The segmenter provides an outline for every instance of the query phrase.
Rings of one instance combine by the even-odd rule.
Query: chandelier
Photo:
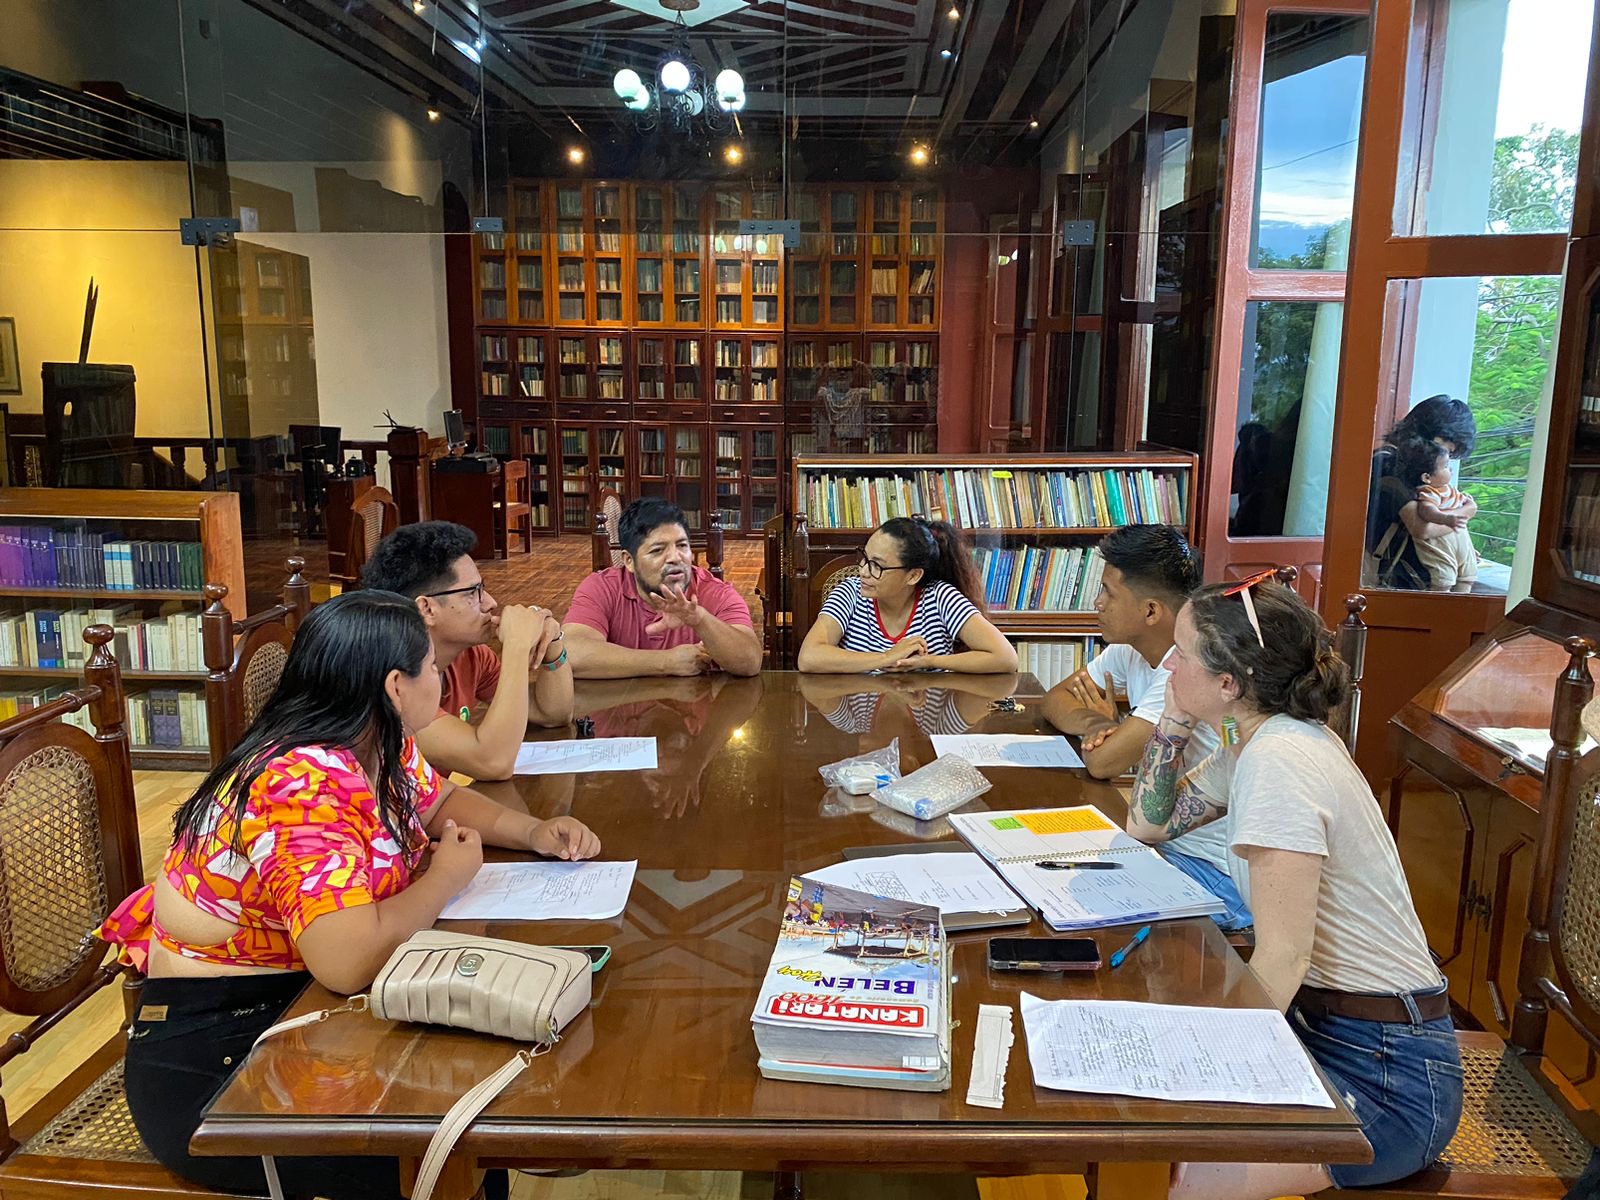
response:
[[[744,109],[746,101],[744,80],[738,71],[728,66],[713,76],[695,60],[688,48],[688,29],[682,14],[698,7],[700,0],[658,0],[663,6],[677,13],[672,42],[648,79],[629,66],[615,72],[613,89],[626,108],[635,113],[638,126],[645,131],[663,125],[688,133],[698,121],[715,133],[737,120],[735,115]]]

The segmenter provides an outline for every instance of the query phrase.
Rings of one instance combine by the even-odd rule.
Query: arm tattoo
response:
[[[1132,801],[1142,814],[1144,823],[1153,826],[1165,826],[1171,817],[1178,798],[1183,755],[1189,740],[1188,732],[1174,737],[1158,727],[1148,742],[1134,783]]]
[[[1182,786],[1170,818],[1166,826],[1169,837],[1176,838],[1193,829],[1214,819],[1221,810],[1209,802],[1205,797]]]

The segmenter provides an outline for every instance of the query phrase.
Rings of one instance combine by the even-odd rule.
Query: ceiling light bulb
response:
[[[1039,127],[1039,123],[1037,119],[1030,119],[1029,126],[1030,129],[1036,129]]]
[[[425,0],[412,0],[412,11],[417,15],[422,15],[426,9],[426,5]]]
[[[946,15],[951,20],[959,20],[961,15],[959,10],[955,4],[952,4]]]
[[[741,148],[736,144],[729,144],[724,151],[724,155],[725,161],[731,165],[736,165],[742,162],[744,156]]]
[[[924,146],[919,145],[912,148],[909,156],[912,163],[916,165],[924,165],[928,162],[929,156],[929,150]]]
[[[431,122],[438,122],[441,118],[441,112],[435,105],[429,105],[426,111],[427,119]]]
[[[647,111],[651,103],[651,94],[648,88],[642,87],[632,96],[624,101],[624,106],[631,111],[640,112]]]
[[[585,160],[586,154],[582,147],[576,146],[571,146],[567,151],[567,158],[569,162],[575,165],[582,164]]]
[[[669,59],[662,67],[660,73],[660,81],[663,88],[670,92],[684,92],[691,84],[691,74],[688,66],[678,59]]]
[[[736,99],[742,99],[744,92],[744,82],[740,73],[731,67],[720,72],[716,77],[714,86],[717,97],[724,107]]]
[[[945,59],[949,59],[953,57],[953,51],[947,48],[940,51],[941,58]]]
[[[615,94],[624,102],[633,99],[644,87],[643,81],[639,74],[630,68],[623,68],[615,73],[613,85]]]

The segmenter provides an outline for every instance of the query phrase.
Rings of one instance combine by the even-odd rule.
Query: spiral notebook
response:
[[[951,814],[947,818],[953,828],[1000,873],[1007,883],[1057,931],[1201,916],[1225,911],[1226,905],[1168,863],[1154,850],[1125,834],[1111,820],[1091,805],[1068,808]],[[1040,866],[1045,863],[1079,863],[1091,861],[1115,865],[1100,869]]]

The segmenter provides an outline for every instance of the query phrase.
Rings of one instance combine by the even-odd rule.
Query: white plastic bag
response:
[[[992,783],[967,760],[957,755],[944,755],[901,779],[879,788],[871,794],[875,800],[897,811],[921,820],[932,820],[945,815],[990,790]]]

